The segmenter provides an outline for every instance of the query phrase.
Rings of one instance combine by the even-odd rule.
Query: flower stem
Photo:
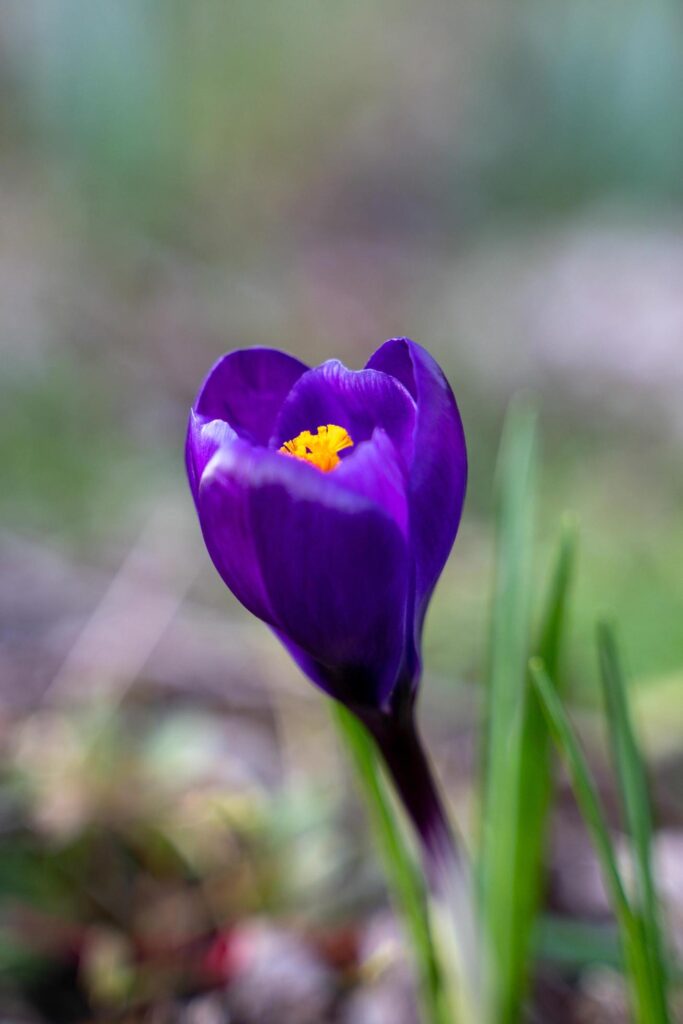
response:
[[[425,875],[437,908],[443,911],[444,938],[455,966],[454,980],[457,991],[458,1021],[483,1023],[489,1019],[484,981],[486,964],[474,907],[474,894],[468,865],[454,834],[432,769],[421,742],[412,711],[406,715],[363,716],[364,723],[374,738],[399,797],[418,837]]]
[[[402,916],[406,935],[412,946],[418,987],[426,1024],[454,1024],[447,1000],[443,972],[433,937],[423,878],[417,868],[404,830],[401,826],[393,803],[389,798],[387,782],[379,768],[380,755],[374,740],[356,716],[341,704],[334,702],[331,709],[345,747],[355,767],[357,781],[365,798],[366,805],[386,874],[388,886],[397,909]]]
[[[392,720],[372,723],[371,730],[405,810],[417,833],[421,845],[425,871],[430,886],[438,895],[445,880],[460,863],[461,859],[439,790],[412,717],[408,721],[398,724]]]

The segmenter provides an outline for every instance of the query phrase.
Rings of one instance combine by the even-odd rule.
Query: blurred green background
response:
[[[381,341],[396,334],[414,337],[441,361],[456,391],[470,444],[471,482],[461,533],[433,603],[426,635],[425,725],[447,766],[459,766],[483,671],[492,565],[492,481],[501,421],[510,395],[522,388],[535,394],[541,414],[543,448],[538,558],[539,595],[561,512],[569,508],[581,520],[582,550],[568,662],[571,691],[585,708],[597,700],[592,623],[599,612],[615,615],[638,694],[651,755],[668,765],[683,737],[683,208],[683,12],[670,0],[457,1],[258,0],[4,0],[0,22],[0,395],[2,409],[0,714],[12,805],[29,806],[39,834],[41,799],[50,804],[48,834],[73,835],[106,803],[89,772],[55,796],[26,750],[53,751],[57,784],[69,742],[46,738],[57,725],[82,740],[103,704],[122,707],[124,748],[127,767],[130,746],[172,775],[181,750],[198,757],[212,734],[211,707],[268,720],[268,754],[245,754],[250,780],[292,778],[305,791],[307,767],[330,754],[324,707],[260,624],[252,623],[218,581],[201,544],[184,477],[182,450],[187,409],[211,362],[232,347],[275,344],[312,363],[335,356],[358,368]],[[112,765],[102,771],[113,806],[122,803]],[[265,769],[276,734],[281,767]],[[308,748],[299,739],[315,721]]]

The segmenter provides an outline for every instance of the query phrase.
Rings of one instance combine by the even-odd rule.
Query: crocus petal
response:
[[[385,701],[394,685],[403,658],[406,622],[405,617],[409,567],[406,541],[395,521],[373,502],[311,466],[282,455],[236,442],[220,448],[204,472],[199,491],[198,509],[209,553],[227,584],[246,606],[272,625],[312,678],[334,696],[375,707]]]
[[[336,360],[330,360],[302,375],[287,396],[276,422],[271,445],[276,448],[305,430],[314,430],[320,425],[334,423],[346,429],[356,445],[371,438],[374,430],[379,427],[387,433],[407,463],[412,454],[412,443],[415,421],[415,403],[402,383],[392,376],[376,370],[351,371]],[[351,457],[353,448],[343,452],[342,459]]]
[[[450,386],[439,366],[424,348],[406,338],[390,339],[378,349],[367,363],[368,367],[390,374],[404,386],[414,399],[417,409],[414,455],[408,476],[412,543],[415,560],[415,583],[416,627],[419,634],[429,598],[446,561],[457,532],[466,490],[467,464],[465,437],[460,415]]]
[[[238,469],[241,465],[250,466],[254,451],[247,442],[236,439],[226,445],[219,447],[202,474],[195,499],[201,528],[207,549],[216,568],[226,584],[241,603],[256,616],[272,625],[275,621],[266,590],[254,542],[249,505],[250,493]]]
[[[193,406],[195,413],[206,420],[221,420],[227,422],[239,436],[253,443],[266,445],[272,433],[277,415],[284,400],[295,383],[309,369],[306,365],[288,354],[274,349],[256,347],[231,352],[219,359],[208,374]]]
[[[220,446],[227,444],[236,439],[237,435],[227,422],[220,420],[208,420],[191,410],[189,420],[186,441],[185,453],[186,467],[191,490],[196,504],[199,485],[204,469]]]
[[[400,455],[384,429],[377,428],[369,441],[361,442],[349,457],[341,461],[333,475],[333,482],[367,498],[380,507],[394,520],[407,539],[409,528],[409,515],[406,477]]]

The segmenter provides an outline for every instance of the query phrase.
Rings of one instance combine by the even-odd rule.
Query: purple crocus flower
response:
[[[458,527],[466,488],[467,464],[463,427],[451,388],[435,360],[420,346],[404,337],[384,342],[361,371],[351,371],[336,360],[311,368],[281,351],[257,348],[229,352],[212,368],[191,409],[186,447],[187,471],[206,545],[216,568],[237,599],[272,628],[306,674],[322,689],[351,708],[373,732],[423,839],[435,846],[444,839],[428,838],[441,814],[413,725],[413,707],[421,665],[421,635],[427,604],[451,549]]]

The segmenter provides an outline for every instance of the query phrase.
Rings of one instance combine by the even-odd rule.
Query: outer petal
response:
[[[384,430],[408,463],[411,456],[415,421],[415,403],[402,383],[391,375],[373,370],[351,371],[335,360],[331,360],[301,376],[288,395],[277,418],[270,446],[277,447],[307,429],[316,429],[320,424],[334,423],[346,428],[356,445],[371,438],[374,431],[378,427]],[[354,449],[347,449],[345,457],[349,457]]]
[[[274,628],[313,680],[339,699],[372,707],[380,706],[391,692],[404,657],[409,562],[406,541],[395,521],[373,502],[310,466],[271,452],[254,449],[238,441],[218,451],[204,473],[199,491],[198,509],[209,551],[222,577],[240,600]]]
[[[195,501],[206,547],[217,570],[231,591],[246,608],[258,617],[272,625],[275,620],[262,575],[251,524],[249,499],[250,491],[243,474],[236,470],[243,464],[247,468],[251,463],[254,450],[244,441],[236,439],[217,450],[200,478]],[[218,472],[219,464],[226,467],[226,471]]]
[[[219,447],[236,439],[237,436],[229,424],[222,420],[208,420],[191,410],[187,429],[185,452],[186,469],[191,490],[196,504],[199,485],[204,469]]]
[[[464,431],[453,393],[440,367],[424,348],[406,338],[390,339],[378,349],[368,362],[368,367],[389,373],[402,383],[416,401],[415,451],[409,474],[409,495],[411,526],[411,538],[415,560],[416,634],[418,638],[429,598],[446,561],[457,532],[466,490],[467,476],[467,458]]]
[[[257,444],[266,445],[272,433],[277,415],[284,400],[295,383],[309,369],[304,363],[279,350],[256,347],[231,352],[220,358],[209,373],[202,386],[193,407],[195,413],[207,420],[221,420],[227,422],[238,436]]]

